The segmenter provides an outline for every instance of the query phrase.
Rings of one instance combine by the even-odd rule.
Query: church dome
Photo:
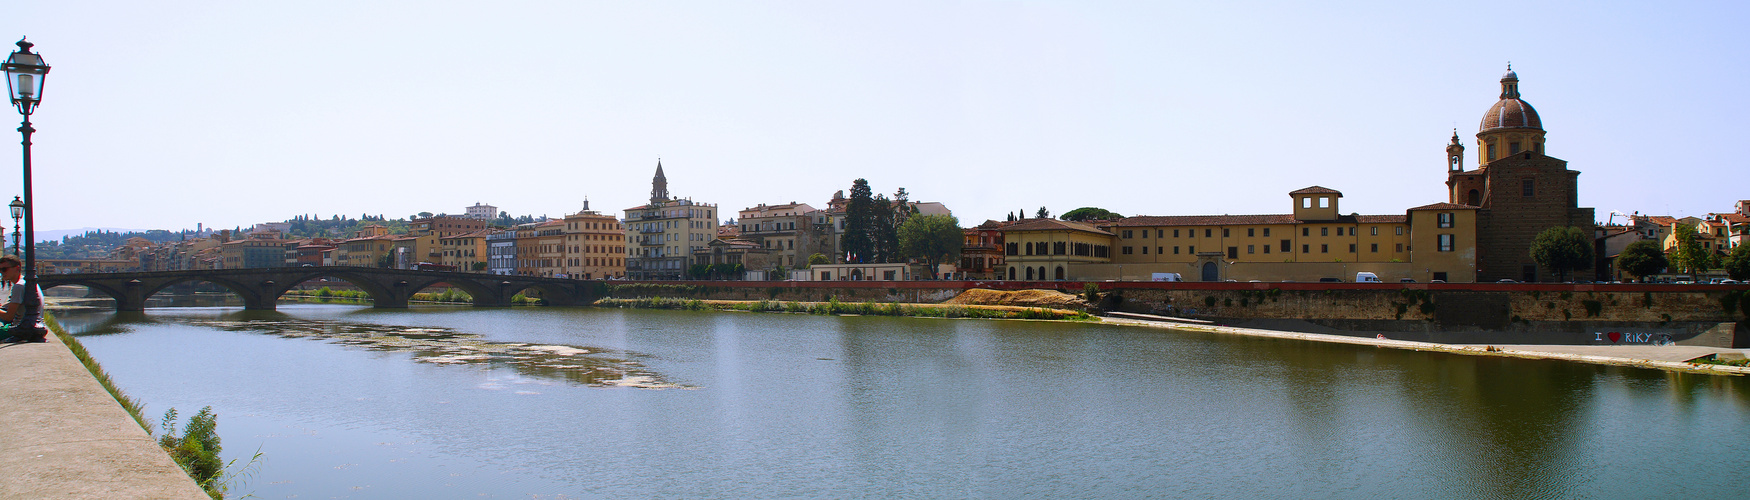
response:
[[[1533,107],[1522,99],[1517,88],[1519,79],[1509,64],[1506,72],[1500,80],[1502,90],[1499,101],[1486,112],[1479,127],[1480,133],[1495,129],[1514,128],[1528,128],[1541,130],[1541,120]]]
[[[1485,114],[1481,122],[1479,131],[1486,131],[1505,128],[1530,128],[1542,130],[1541,121],[1537,112],[1530,104],[1521,99],[1520,98],[1502,99],[1493,105]]]

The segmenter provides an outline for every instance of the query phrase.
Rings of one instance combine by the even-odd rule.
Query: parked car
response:
[[[1401,283],[1415,283],[1418,281],[1413,278],[1402,278],[1398,281]]]
[[[1518,283],[1517,281],[1510,279],[1502,279],[1497,281],[1497,283]]]
[[[1354,283],[1383,283],[1375,273],[1369,272],[1358,272],[1356,274]]]
[[[1323,277],[1318,280],[1321,283],[1339,283],[1343,281],[1339,278],[1331,277]]]

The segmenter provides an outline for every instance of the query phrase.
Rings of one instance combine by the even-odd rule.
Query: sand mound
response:
[[[1028,307],[1041,307],[1065,309],[1077,309],[1085,307],[1086,303],[1081,297],[1053,290],[1035,290],[1003,291],[983,289],[969,289],[943,303],[963,305],[998,305]]]

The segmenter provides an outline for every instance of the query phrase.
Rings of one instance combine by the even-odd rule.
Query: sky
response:
[[[1055,214],[1090,205],[1127,215],[1273,214],[1290,212],[1288,191],[1316,185],[1340,190],[1342,211],[1386,215],[1446,199],[1444,148],[1456,128],[1474,169],[1477,123],[1500,94],[1499,79],[1510,61],[1548,133],[1546,150],[1581,173],[1579,202],[1605,221],[1613,211],[1684,216],[1729,211],[1750,193],[1741,146],[1750,135],[1749,5],[1742,2],[1311,2],[890,1],[878,2],[507,1],[97,2],[13,2],[0,22],[0,36],[27,36],[52,69],[33,126],[37,231],[91,227],[143,229],[228,228],[300,216],[458,214],[479,201],[513,214],[560,216],[589,207],[612,215],[645,202],[659,157],[672,194],[733,211],[763,203],[806,202],[818,208],[862,177],[880,194],[906,188],[913,200],[943,202],[966,226],[1043,206]],[[1,164],[0,194],[21,194],[15,154]]]

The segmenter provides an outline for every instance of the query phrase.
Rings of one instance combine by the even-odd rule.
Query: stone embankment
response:
[[[1461,344],[1527,344],[1630,345],[1671,343],[1723,347],[1750,347],[1750,334],[1745,325],[1750,309],[1747,285],[1533,284],[1477,284],[1235,283],[945,281],[909,282],[644,282],[605,287],[610,298],[659,297],[726,300],[763,300],[820,302],[835,298],[842,302],[942,303],[978,290],[1003,291],[1048,290],[1068,296],[1081,296],[1090,284],[1098,289],[1098,309],[1197,318],[1233,325],[1276,330],[1372,337],[1380,333],[1422,341]],[[1082,307],[1068,302],[1051,307]]]
[[[209,498],[118,403],[56,336],[51,335],[46,343],[0,344],[0,401],[5,403],[0,418],[0,499],[205,499]]]

